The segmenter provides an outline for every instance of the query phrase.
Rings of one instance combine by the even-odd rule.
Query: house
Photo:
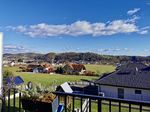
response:
[[[39,66],[35,67],[37,68],[34,68],[32,72],[35,73],[42,73],[43,71],[43,67]]]
[[[54,69],[52,65],[48,63],[42,63],[40,64],[43,68],[43,73],[47,73],[52,74],[54,73]]]
[[[37,64],[29,64],[27,67],[26,71],[28,72],[39,73],[43,72],[43,67],[41,65]]]
[[[10,63],[11,68],[12,67],[15,66],[15,62],[13,61],[11,62]]]
[[[54,69],[53,68],[50,64],[46,63],[42,63],[40,64],[32,64],[28,65],[26,70],[27,72],[40,73],[54,73]]]
[[[119,69],[117,71],[107,74],[104,75],[94,82],[99,85],[99,93],[103,93],[105,97],[119,98],[126,99],[137,100],[146,101],[150,101],[150,67],[147,66],[141,63],[126,63],[128,64],[121,65]]]
[[[84,65],[83,64],[69,63],[67,64],[63,67],[63,69],[64,73],[69,74],[78,74],[76,75],[80,74],[83,74],[86,69]]]
[[[4,67],[8,67],[11,61],[5,60],[3,60],[3,65]]]

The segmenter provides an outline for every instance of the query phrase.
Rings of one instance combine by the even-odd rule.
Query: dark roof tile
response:
[[[111,85],[115,86],[130,87],[141,88],[146,89],[150,89],[150,70],[148,71],[144,71],[149,67],[145,65],[140,63],[129,63],[131,64],[127,63],[129,64],[123,65],[121,66],[119,70],[104,76],[103,78],[103,76],[96,81],[94,82],[102,85]],[[126,73],[127,72],[129,73]]]

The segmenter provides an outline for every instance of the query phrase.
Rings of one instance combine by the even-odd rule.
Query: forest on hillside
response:
[[[11,59],[17,61],[21,59],[24,60],[28,60],[33,59],[31,60],[37,61],[53,63],[61,63],[68,62],[85,63],[91,63],[96,64],[94,63],[103,64],[113,64],[113,65],[117,63],[132,62],[140,62],[144,63],[149,64],[150,60],[150,57],[134,56],[118,56],[106,55],[102,55],[95,53],[88,52],[86,53],[77,53],[73,52],[61,53],[53,53],[51,52],[46,54],[32,53],[27,53],[11,54],[3,54],[3,59],[5,60],[9,60]]]

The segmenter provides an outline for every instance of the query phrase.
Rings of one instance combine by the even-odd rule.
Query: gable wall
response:
[[[135,90],[137,89],[131,88],[124,88],[124,99],[128,99],[139,100],[146,101],[150,101],[150,90],[146,90],[140,89],[142,92],[141,96],[140,94],[135,94]],[[99,87],[99,91],[105,93],[103,94],[107,97],[118,98],[118,88],[122,88],[121,87],[109,86],[104,85],[100,85]]]

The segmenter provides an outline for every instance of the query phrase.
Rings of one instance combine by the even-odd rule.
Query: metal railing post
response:
[[[102,102],[99,98],[98,100],[98,112],[101,112],[102,110]]]
[[[21,92],[19,92],[19,112],[21,112]]]
[[[109,112],[111,112],[111,100],[109,100]]]
[[[89,112],[91,112],[91,99],[89,97]]]
[[[74,97],[73,95],[72,102],[73,100],[72,108],[72,112],[76,111],[74,109],[74,105],[75,99],[74,101]]]
[[[140,112],[142,112],[142,104],[140,104]]]
[[[131,112],[131,103],[129,103],[129,112]]]
[[[65,106],[64,104],[65,112],[67,112],[67,96],[65,94],[64,99],[64,100]]]
[[[80,109],[82,113],[82,100],[83,100],[81,96],[80,101]]]
[[[119,100],[119,112],[121,112],[121,102]]]
[[[10,88],[8,91],[8,110],[7,110],[9,113],[10,109]]]
[[[15,109],[16,98],[15,100],[16,97],[15,92],[16,91],[14,87],[13,92],[13,111],[15,112],[16,107]]]

